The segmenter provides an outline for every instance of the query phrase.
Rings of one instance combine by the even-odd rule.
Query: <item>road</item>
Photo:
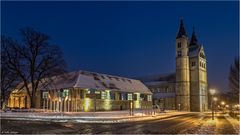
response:
[[[123,123],[106,123],[102,124],[86,123],[61,122],[47,122],[35,121],[13,120],[7,120],[1,119],[2,129],[2,133],[20,133],[25,134],[29,133],[34,134],[39,134],[43,133],[47,134],[59,134],[57,133],[66,134],[70,134],[77,133],[86,134],[90,133],[97,134],[181,134],[190,133],[188,134],[200,133],[204,129],[205,133],[209,132],[205,129],[213,131],[208,133],[221,134],[236,134],[236,133],[233,127],[229,122],[223,115],[217,115],[217,117],[214,124],[209,126],[206,122],[211,121],[211,115],[204,113],[186,113],[188,114],[183,114],[160,119],[161,118],[157,118],[153,120],[149,120],[133,122]]]

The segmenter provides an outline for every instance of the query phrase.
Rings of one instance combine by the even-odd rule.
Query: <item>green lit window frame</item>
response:
[[[42,98],[47,99],[48,98],[49,92],[44,92],[43,91]]]

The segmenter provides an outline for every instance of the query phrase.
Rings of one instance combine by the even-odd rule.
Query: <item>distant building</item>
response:
[[[188,37],[184,27],[183,21],[181,19],[179,30],[176,39],[176,73],[166,75],[162,75],[158,76],[157,75],[144,77],[139,79],[143,81],[149,88],[153,93],[154,104],[158,105],[163,108],[170,109],[174,109],[188,111],[206,111],[208,108],[208,93],[207,89],[208,87],[207,76],[206,63],[206,59],[204,51],[203,46],[199,44],[194,29],[192,35],[191,40],[188,40]]]
[[[72,112],[82,111],[117,110],[123,110],[128,109],[132,107],[136,109],[145,108],[152,108],[152,94],[150,90],[141,82],[137,80],[121,77],[91,72],[85,71],[76,71],[57,76],[51,78],[51,83],[42,83],[40,85],[37,92],[36,104],[36,108],[43,108],[49,110],[55,111]],[[12,92],[8,101],[8,106],[12,108],[30,108],[30,100],[25,90],[23,89],[19,90],[18,88]],[[49,78],[47,78],[48,82],[49,82]]]

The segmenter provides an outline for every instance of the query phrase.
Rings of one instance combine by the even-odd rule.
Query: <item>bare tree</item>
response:
[[[20,30],[22,38],[21,42],[14,41],[8,38],[5,38],[8,44],[4,47],[9,65],[9,69],[18,76],[23,84],[25,89],[30,97],[31,103],[31,107],[35,107],[36,91],[43,78],[48,78],[55,75],[61,74],[65,71],[66,65],[59,47],[55,45],[49,44],[50,37],[46,35],[31,28],[25,28]]]
[[[231,97],[233,98],[230,98],[234,101],[232,102],[239,102],[239,57],[237,57],[234,59],[234,63],[231,65],[229,75],[229,84],[230,90],[229,94],[233,95]]]
[[[5,49],[7,44],[12,44],[10,43],[5,43],[11,40],[4,40],[7,39],[3,37],[1,40],[1,71],[1,108],[5,106],[4,105],[7,100],[12,89],[19,83],[19,79],[18,76],[9,69],[9,65],[7,57],[6,51]]]

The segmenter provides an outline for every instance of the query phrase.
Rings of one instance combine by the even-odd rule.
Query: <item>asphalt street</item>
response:
[[[35,134],[35,133],[42,134],[40,133],[49,134],[59,134],[57,133],[66,134],[79,133],[83,134],[87,134],[91,133],[96,134],[183,134],[187,133],[191,134],[198,133],[207,121],[211,120],[211,115],[204,113],[189,113],[173,116],[166,118],[158,118],[149,120],[133,122],[119,123],[103,123],[99,124],[89,123],[60,122],[51,122],[35,121],[13,120],[1,119],[1,133],[15,133],[30,134],[28,133]],[[222,115],[216,115],[216,124],[214,125],[214,129],[213,134],[237,134],[230,122]],[[206,126],[205,129],[209,129]]]

